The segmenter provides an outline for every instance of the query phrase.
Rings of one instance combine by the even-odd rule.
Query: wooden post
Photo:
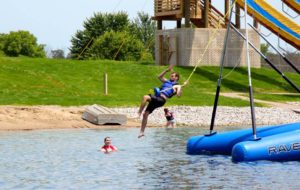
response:
[[[163,65],[164,61],[163,56],[164,56],[163,47],[164,47],[163,42],[163,35],[159,35],[159,65]]]
[[[241,28],[240,21],[240,8],[236,3],[235,9],[236,7],[236,12],[235,10],[236,13],[235,18],[236,22],[235,20],[236,28],[240,29]]]
[[[225,0],[225,8],[224,11],[225,9],[224,14],[225,16],[226,14],[225,21],[227,27],[227,22],[229,19],[229,15],[230,17],[229,12],[229,3],[230,5],[229,0]]]
[[[184,8],[185,22],[185,28],[190,28],[191,24],[190,23],[190,13],[191,15],[190,10],[190,0],[184,0],[185,4],[184,2]]]
[[[205,0],[204,9],[204,18],[203,16],[204,20],[204,28],[208,28],[209,26],[209,22],[208,18],[209,12],[209,7],[210,3],[209,0]]]
[[[253,25],[257,30],[258,28],[258,23],[256,19],[254,17],[253,20]]]
[[[157,28],[158,30],[162,30],[162,20],[158,20],[157,23]]]
[[[104,73],[104,78],[103,82],[104,90],[104,95],[108,95],[108,77],[107,73]]]
[[[177,28],[181,28],[181,19],[180,19],[178,20],[177,21]]]

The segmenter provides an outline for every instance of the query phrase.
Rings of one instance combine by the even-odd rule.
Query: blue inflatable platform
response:
[[[300,160],[300,130],[293,131],[284,133],[263,138],[258,141],[249,141],[241,142],[235,145],[232,150],[232,160],[236,162],[245,161],[267,160],[274,161],[291,161]]]
[[[246,129],[231,131],[229,132],[219,133],[209,136],[201,135],[203,136],[195,136],[190,138],[187,143],[187,154],[193,155],[202,154],[217,154],[230,155],[234,153],[234,157],[233,160],[238,161],[247,161],[248,157],[250,162],[249,150],[250,152],[255,149],[249,146],[253,147],[257,146],[257,148],[266,145],[266,147],[271,147],[266,144],[272,144],[273,147],[278,147],[282,149],[281,145],[285,144],[287,149],[290,150],[290,143],[292,143],[292,148],[297,149],[298,144],[296,143],[300,142],[300,132],[297,130],[300,130],[300,123],[293,123],[291,124],[287,124],[257,128],[257,137],[261,138],[261,140],[253,140],[253,136],[252,129]],[[252,160],[268,159],[273,160],[282,160],[282,155],[280,158],[274,154],[272,157],[257,157],[256,159],[251,157]],[[294,138],[292,141],[288,141],[289,137],[294,132]],[[233,152],[233,148],[236,144],[235,152]],[[296,150],[291,154],[295,154],[294,152],[300,152]],[[237,156],[241,154],[241,158]],[[254,152],[258,151],[256,148]],[[298,155],[298,161],[300,158]]]

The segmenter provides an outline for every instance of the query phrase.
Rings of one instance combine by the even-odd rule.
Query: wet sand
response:
[[[112,108],[112,110],[118,113],[127,115],[128,121],[126,125],[95,125],[84,120],[81,117],[84,111],[87,106],[74,106],[70,107],[54,106],[0,106],[0,130],[25,130],[48,129],[88,128],[102,129],[105,128],[115,128],[140,127],[141,119],[136,119],[138,108]],[[210,125],[212,107],[173,106],[168,108],[174,112],[177,126],[182,127],[186,126],[191,127],[206,127]],[[225,107],[219,106],[215,124],[219,126],[229,126],[247,127],[251,126],[250,108],[244,107],[239,108],[235,107]],[[256,117],[257,125],[273,125],[285,123],[300,122],[300,115],[290,110],[271,107],[273,108],[256,108]],[[163,112],[163,107],[156,110],[149,116],[148,127],[164,127],[166,122]]]

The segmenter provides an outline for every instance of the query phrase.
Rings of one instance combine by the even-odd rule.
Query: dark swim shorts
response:
[[[166,100],[162,97],[157,97],[153,95],[149,94],[149,95],[151,98],[151,100],[148,105],[146,109],[146,111],[149,111],[147,112],[152,113],[156,108],[161,107],[166,103]]]

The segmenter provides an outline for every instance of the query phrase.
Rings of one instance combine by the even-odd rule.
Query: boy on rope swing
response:
[[[187,81],[184,82],[183,85],[179,85],[178,82],[180,77],[178,73],[174,72],[171,73],[170,78],[168,81],[164,76],[166,73],[173,70],[174,65],[170,65],[166,70],[159,74],[158,79],[163,83],[161,87],[159,88],[155,88],[155,95],[150,94],[148,95],[144,95],[138,112],[139,117],[140,117],[148,101],[149,103],[143,115],[140,132],[138,138],[140,138],[144,136],[144,132],[147,124],[149,114],[150,114],[157,108],[161,107],[166,103],[167,99],[172,97],[174,95],[178,95],[176,96],[180,97],[182,93],[182,87],[186,85]]]

